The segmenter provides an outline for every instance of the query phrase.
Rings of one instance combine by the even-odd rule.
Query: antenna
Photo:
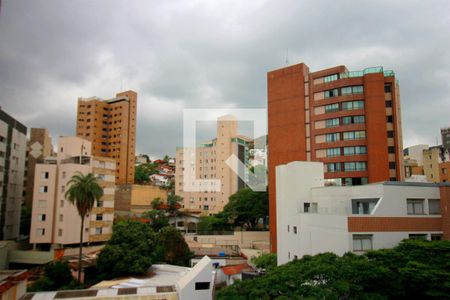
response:
[[[289,55],[288,48],[286,48],[286,60],[285,61],[287,67],[289,64]]]

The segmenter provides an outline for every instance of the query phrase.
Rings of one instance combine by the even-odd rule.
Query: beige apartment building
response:
[[[441,169],[446,166],[445,162],[449,162],[450,159],[448,150],[440,146],[435,146],[423,151],[423,167],[424,173],[428,182],[435,182],[433,183],[444,182],[440,175],[442,171]]]
[[[104,194],[100,201],[94,205],[92,212],[86,218],[83,238],[83,242],[103,242],[108,240],[112,233],[114,213],[115,171],[115,160],[111,158],[92,156],[91,142],[78,137],[59,137],[58,151],[55,157],[46,158],[43,163],[38,163],[35,167],[35,178],[33,196],[32,215],[30,235],[30,244],[49,244],[59,246],[75,244],[79,243],[81,220],[75,207],[65,197],[65,193],[68,187],[68,182],[75,173],[79,172],[83,174],[92,173],[98,178],[99,183],[103,188]]]
[[[115,213],[117,216],[128,217],[138,217],[150,210],[152,210],[151,203],[156,198],[160,198],[162,202],[167,202],[168,191],[164,189],[157,186],[151,185],[140,185],[135,184],[131,185],[123,185],[117,186],[115,193]]]
[[[226,160],[234,154],[246,165],[249,163],[249,150],[252,143],[252,139],[238,134],[238,123],[236,119],[230,116],[224,116],[218,119],[217,126],[217,137],[210,141],[204,143],[200,146],[194,149],[182,148],[178,148],[176,152],[176,160],[175,193],[183,198],[183,203],[182,208],[186,211],[193,213],[199,213],[209,215],[220,212],[229,201],[229,197],[240,189],[245,187],[245,182],[226,164]],[[209,180],[202,186],[198,186],[193,182],[197,180]],[[192,191],[190,186],[197,186],[196,190]]]
[[[116,169],[115,180],[116,184],[134,184],[135,162],[136,115],[137,93],[133,91],[126,91],[116,94],[115,98],[104,100],[97,97],[83,98],[78,98],[77,124],[76,135],[92,142],[92,155],[112,158],[116,160]]]
[[[26,190],[25,195],[25,206],[30,207],[31,209],[32,204],[34,184],[34,180],[35,168],[36,163],[42,163],[46,157],[52,156],[53,152],[53,147],[51,138],[47,129],[45,128],[31,128],[30,134],[30,138],[28,142],[27,162],[26,179],[25,186]]]

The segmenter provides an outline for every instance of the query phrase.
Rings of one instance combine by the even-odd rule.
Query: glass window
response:
[[[327,157],[333,157],[342,155],[340,153],[340,148],[330,148],[325,150],[327,150]]]
[[[366,123],[365,122],[365,117],[363,116],[354,116],[353,119],[353,123],[358,124]]]
[[[355,131],[355,139],[362,139],[366,138],[366,132],[364,131]]]
[[[328,163],[326,164],[327,172],[337,172],[341,170],[341,163]]]
[[[313,203],[305,202],[304,205],[304,213],[317,213],[317,210],[318,206],[317,202],[311,202]]]
[[[329,82],[334,81],[338,79],[339,79],[338,76],[338,74],[332,74],[334,75],[329,75],[324,77],[324,82]]]
[[[352,89],[352,93],[355,94],[361,94],[365,91],[363,91],[363,86],[353,86]]]
[[[366,162],[345,162],[344,165],[344,170],[347,171],[365,171],[366,169]]]
[[[393,146],[388,146],[388,153],[395,153],[395,147]]]
[[[333,89],[331,90],[325,91],[324,93],[324,97],[327,98],[335,97],[339,95],[339,90],[337,89]]]
[[[330,134],[326,134],[326,142],[332,142],[339,141],[340,139],[339,133],[332,133]]]
[[[364,107],[364,101],[358,100],[360,101],[353,101],[353,109],[363,109]]]
[[[327,119],[326,122],[326,128],[339,126],[339,118],[336,118],[332,119]]]
[[[440,205],[440,199],[428,199],[429,213],[430,214],[437,215],[441,214]]]
[[[352,87],[344,87],[342,88],[341,89],[341,94],[343,95],[347,95],[352,94]]]
[[[325,105],[325,111],[326,113],[339,111],[339,105],[338,103],[334,103],[334,104]]]
[[[38,216],[38,220],[41,221],[45,221],[46,219],[46,214],[39,214]]]
[[[427,240],[427,234],[409,234],[409,239]]]
[[[343,135],[343,140],[354,140],[355,138],[355,132],[351,131],[349,132],[344,132]]]
[[[353,235],[353,251],[366,251],[371,250],[373,249],[372,244],[372,235]]]
[[[297,226],[293,226],[293,230],[294,234],[297,234]]]
[[[419,214],[420,215],[424,214],[424,199],[407,199],[407,214],[410,215],[415,215]]]
[[[379,200],[379,198],[373,198],[369,199],[352,199],[352,213],[355,214],[371,214],[374,208]]]

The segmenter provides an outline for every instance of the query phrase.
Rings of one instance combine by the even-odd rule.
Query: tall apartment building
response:
[[[238,134],[238,122],[230,116],[225,116],[218,119],[217,126],[217,136],[214,140],[209,141],[194,149],[178,148],[176,152],[176,158],[175,193],[183,198],[183,209],[187,211],[196,212],[204,214],[212,214],[220,212],[228,202],[230,196],[240,189],[245,187],[245,182],[224,162],[232,155],[236,155],[243,164],[248,164],[249,160],[249,151],[252,140],[249,138]],[[185,185],[196,179],[219,180],[218,185],[213,182],[203,190],[200,186],[198,191],[185,191]],[[189,176],[185,171],[186,167],[191,168],[192,173]],[[185,161],[187,156],[190,161]]]
[[[28,145],[26,168],[25,199],[24,204],[31,209],[32,205],[34,183],[35,167],[36,163],[42,163],[44,160],[44,158],[52,156],[53,152],[53,148],[52,141],[47,129],[43,128],[31,128],[30,133],[30,138],[27,143]]]
[[[448,164],[450,161],[450,155],[449,150],[440,145],[441,146],[434,146],[427,149],[423,150],[423,166],[424,174],[428,182],[435,182],[433,183],[443,182],[448,179],[448,170]]]
[[[20,215],[23,198],[26,149],[26,140],[27,128],[0,108],[0,240],[16,239],[19,235],[20,225]]]
[[[349,72],[345,66],[339,66],[315,72],[310,72],[308,66],[302,63],[268,72],[268,95],[269,157],[269,199],[272,251],[276,251],[276,203],[275,166],[293,161],[319,161],[324,163],[324,177],[327,185],[356,185],[389,180],[403,180],[403,155],[399,89],[393,71],[384,71],[382,67],[370,68],[361,71]]]
[[[78,99],[77,126],[76,135],[92,142],[92,154],[95,156],[100,156],[112,158],[116,160],[116,184],[134,184],[135,162],[136,115],[137,93],[133,91],[126,91],[116,94],[115,98],[104,100],[95,97]]]
[[[115,159],[103,157],[93,156],[91,142],[78,137],[60,137],[56,157],[46,158],[43,163],[36,163],[30,236],[30,243],[35,244],[67,245],[79,243],[81,219],[75,206],[65,198],[65,193],[68,187],[68,183],[73,175],[79,172],[83,174],[93,173],[97,178],[104,191],[101,201],[95,204],[93,210],[86,218],[83,238],[83,242],[101,242],[106,241],[111,237],[114,214],[115,170]]]

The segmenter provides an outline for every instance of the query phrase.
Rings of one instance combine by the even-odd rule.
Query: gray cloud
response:
[[[450,2],[434,0],[433,5],[423,1],[197,1],[45,1],[7,0],[2,2],[0,21],[0,106],[30,127],[48,127],[54,137],[75,134],[76,98],[90,96],[111,97],[122,88],[139,92],[137,151],[157,156],[174,153],[176,146],[182,143],[182,108],[266,107],[266,72],[285,65],[286,49],[289,49],[289,63],[306,62],[312,71],[344,63],[351,70],[381,65],[388,69],[394,69],[401,86],[404,140],[406,146],[418,143],[434,144],[441,126],[449,125],[450,61],[448,28],[450,28]]]

